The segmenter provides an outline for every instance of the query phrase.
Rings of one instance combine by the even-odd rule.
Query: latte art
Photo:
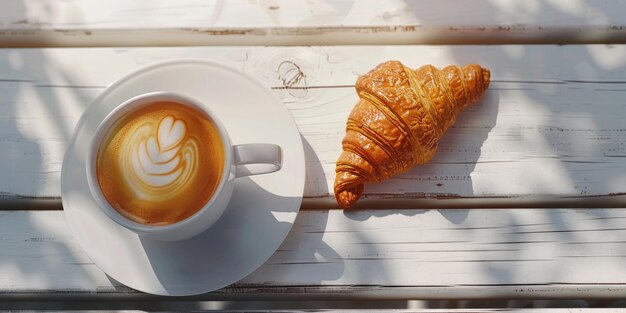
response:
[[[212,197],[222,178],[224,170],[224,148],[219,132],[214,124],[204,113],[184,104],[172,102],[154,102],[126,114],[112,125],[101,142],[96,162],[96,173],[100,189],[107,202],[122,215],[138,223],[153,225],[167,225],[183,220],[200,210]]]
[[[197,143],[192,138],[188,138],[185,123],[181,120],[177,120],[172,116],[166,116],[156,125],[146,124],[137,129],[122,146],[120,150],[122,166],[125,170],[123,174],[126,181],[133,189],[137,196],[143,199],[157,201],[161,199],[170,197],[187,183],[188,183],[192,173],[196,170],[198,159],[198,150]]]

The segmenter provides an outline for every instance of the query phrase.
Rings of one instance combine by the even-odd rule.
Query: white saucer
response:
[[[77,124],[65,155],[61,178],[62,200],[67,220],[82,247],[97,266],[114,279],[130,287],[144,292],[161,295],[189,295],[200,294],[224,287],[243,278],[262,265],[280,245],[291,228],[302,200],[305,175],[305,159],[300,135],[291,115],[276,96],[267,88],[254,79],[236,70],[217,63],[198,60],[181,60],[153,65],[133,73],[108,87],[85,111]],[[111,221],[98,207],[91,195],[86,180],[86,160],[87,150],[96,128],[105,116],[119,104],[132,97],[152,91],[171,91],[193,97],[208,105],[222,120],[234,144],[255,143],[271,143],[279,145],[283,150],[283,167],[279,172],[237,179],[231,203],[222,217],[205,233],[185,241],[169,242],[146,240]]]

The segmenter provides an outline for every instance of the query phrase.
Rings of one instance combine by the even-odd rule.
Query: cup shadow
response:
[[[225,212],[216,223],[203,233],[190,239],[173,242],[158,241],[140,237],[140,241],[154,273],[155,278],[160,282],[164,294],[173,295],[195,294],[220,288],[231,284],[245,277],[265,262],[279,246],[287,235],[297,212],[293,205],[300,202],[298,198],[278,196],[266,190],[249,177],[236,179],[232,200]]]
[[[268,267],[262,267],[250,277],[253,281],[260,281],[270,278],[274,281],[278,281],[293,284],[321,285],[325,282],[333,281],[342,277],[345,269],[344,261],[337,251],[332,248],[326,238],[330,212],[326,210],[317,210],[301,211],[296,219],[293,229],[276,253],[267,263]],[[306,167],[305,194],[319,194],[328,191],[328,186],[324,170],[315,149],[305,137],[301,135],[305,155]]]

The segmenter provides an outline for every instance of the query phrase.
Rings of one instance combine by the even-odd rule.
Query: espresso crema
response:
[[[149,225],[167,225],[181,221],[193,215],[210,200],[218,187],[224,172],[224,147],[217,127],[205,113],[187,105],[168,101],[161,101],[144,105],[120,118],[106,131],[97,154],[96,167],[97,180],[103,195],[110,205],[122,215],[138,223]]]

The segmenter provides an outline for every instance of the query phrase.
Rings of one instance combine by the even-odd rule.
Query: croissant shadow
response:
[[[465,146],[470,153],[463,153],[464,159],[455,162],[461,162],[463,166],[457,169],[456,177],[465,177],[460,182],[450,189],[452,194],[462,195],[459,199],[459,204],[462,204],[463,197],[477,197],[482,196],[474,194],[472,175],[476,170],[476,165],[480,162],[480,158],[483,145],[489,136],[489,134],[496,124],[498,115],[500,98],[498,90],[488,90],[481,101],[473,105],[465,113],[461,115],[465,123],[459,123],[455,130],[461,130],[468,133],[468,137]],[[464,222],[469,213],[469,209],[459,209],[455,210],[439,210],[440,214],[454,224],[460,224]],[[456,147],[456,140],[465,139],[453,136],[450,136],[448,140],[444,137],[440,145]],[[443,162],[439,165],[435,159],[433,166],[439,166],[454,165]],[[455,153],[454,149],[450,149],[451,153]]]
[[[480,162],[481,150],[491,131],[495,127],[498,114],[500,98],[499,91],[488,89],[480,101],[471,105],[464,111],[459,114],[457,121],[446,133],[439,142],[437,154],[431,161],[423,165],[416,166],[407,172],[381,184],[366,184],[363,198],[355,205],[355,209],[364,212],[357,214],[346,211],[346,216],[353,219],[364,220],[371,216],[380,217],[392,214],[401,214],[409,216],[424,213],[426,209],[441,208],[465,208],[463,199],[479,196],[474,194],[472,175],[475,171],[476,165]],[[451,211],[441,210],[441,214],[455,224],[462,223],[467,216],[469,210],[457,210]],[[389,194],[387,190],[399,190],[411,188],[409,192]],[[398,208],[407,210],[384,210]]]

